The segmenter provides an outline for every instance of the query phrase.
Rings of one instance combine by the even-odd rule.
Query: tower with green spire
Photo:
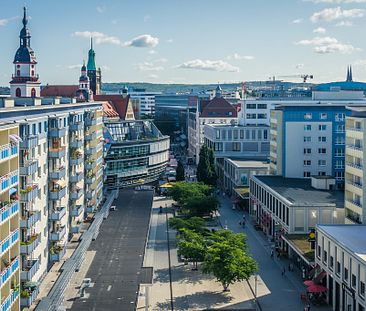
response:
[[[93,48],[93,41],[91,37],[91,45],[88,53],[87,72],[90,82],[90,89],[92,90],[94,95],[98,95],[101,94],[101,77],[102,79],[101,73],[101,69],[96,67],[95,56],[95,52]]]

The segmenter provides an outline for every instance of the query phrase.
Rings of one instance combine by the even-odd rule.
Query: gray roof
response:
[[[281,176],[264,175],[254,176],[254,177],[294,205],[307,206],[335,206],[338,208],[344,208],[344,194],[342,191],[334,190],[322,190],[316,189],[311,186],[311,179],[293,178],[285,178]]]
[[[327,235],[336,241],[339,245],[353,253],[361,259],[361,260],[366,261],[366,239],[364,238],[366,235],[366,225],[318,225],[317,227]]]
[[[269,163],[266,161],[247,160],[243,159],[238,159],[228,158],[228,161],[232,162],[234,165],[240,168],[252,168],[269,169]]]

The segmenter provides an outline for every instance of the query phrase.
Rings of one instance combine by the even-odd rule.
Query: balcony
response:
[[[18,170],[16,170],[0,177],[0,192],[3,191],[4,191],[18,183]]]
[[[66,128],[51,128],[49,131],[49,137],[54,138],[60,138],[66,135]]]
[[[19,144],[19,147],[22,149],[30,149],[35,147],[38,146],[39,142],[39,139],[37,135],[30,135],[32,136],[28,136],[22,137],[23,142],[22,140]]]
[[[54,189],[49,191],[49,199],[52,200],[61,200],[64,196],[65,198],[66,192],[66,187],[65,187],[61,189]]]
[[[96,191],[94,190],[90,191],[87,191],[86,196],[86,198],[90,200],[94,198],[96,194]]]
[[[363,158],[363,147],[360,145],[348,144],[346,147],[346,154],[350,155],[354,157]]]
[[[86,117],[85,120],[85,125],[88,126],[93,126],[97,124],[97,118],[93,117]]]
[[[11,290],[11,291],[8,297],[6,297],[1,304],[1,311],[6,311],[11,310],[11,308],[13,304],[17,299],[19,296],[19,290]]]
[[[60,261],[63,257],[64,256],[66,251],[65,247],[56,245],[50,248],[50,260],[53,261]]]
[[[75,224],[75,225],[71,227],[71,230],[73,234],[76,234],[80,232],[80,224]]]
[[[39,293],[39,288],[37,287],[31,290],[29,289],[27,289],[25,294],[25,291],[23,291],[21,296],[20,303],[21,307],[30,307],[32,304],[36,299]]]
[[[71,167],[73,165],[81,165],[79,164],[83,163],[84,160],[82,154],[81,156],[75,157],[71,157],[70,159],[70,163]]]
[[[21,270],[20,277],[21,281],[32,281],[32,279],[39,269],[40,263],[39,265],[39,260],[26,260],[23,265],[22,268],[22,272]]]
[[[23,202],[30,202],[34,200],[37,197],[38,193],[38,185],[32,184],[34,185],[29,185],[24,188],[26,189],[21,189],[20,192],[20,201]]]
[[[70,173],[69,179],[71,183],[76,183],[80,181],[84,178],[84,176],[83,172],[77,172],[75,173]]]
[[[12,156],[17,154],[18,152],[18,146],[9,144],[5,144],[0,146],[0,161],[10,158]]]
[[[86,132],[84,137],[85,141],[89,141],[94,140],[98,137],[97,136],[96,132]]]
[[[6,283],[13,274],[15,272],[20,268],[20,261],[19,257],[15,257],[11,262],[7,268],[2,272],[0,277],[1,285],[1,286]]]
[[[85,169],[87,170],[91,170],[95,168],[96,166],[96,162],[94,161],[87,161],[85,164]]]
[[[50,158],[60,158],[65,156],[66,152],[66,151],[65,147],[60,147],[58,148],[51,148],[50,147],[49,152],[48,154]]]
[[[50,236],[50,240],[53,241],[61,241],[64,236],[65,236],[66,232],[66,227],[64,226],[59,228],[54,232],[51,232]]]
[[[9,202],[2,202],[2,206],[3,205],[0,210],[0,218],[1,224],[8,220],[10,217],[19,211],[19,203],[20,202],[16,201],[11,203]]]
[[[66,173],[66,171],[65,167],[61,166],[62,167],[57,168],[50,172],[49,173],[50,178],[56,180],[58,180],[64,177],[65,177]]]
[[[53,221],[59,221],[65,216],[66,212],[66,207],[60,207],[56,210],[53,210],[49,215],[49,219]]]
[[[16,231],[11,232],[11,234],[2,241],[1,242],[0,244],[1,252],[2,253],[6,252],[9,248],[17,242],[19,238],[19,229],[14,230]]]
[[[25,241],[21,241],[20,246],[20,253],[23,254],[30,255],[36,248],[40,243],[41,241],[41,236],[40,234],[36,234],[31,236]]]
[[[82,122],[76,122],[78,123],[73,123],[69,125],[69,130],[72,131],[79,131],[83,129],[84,127],[84,126]]]
[[[92,155],[97,153],[97,147],[87,147],[89,148],[85,148],[85,154],[88,155]]]
[[[83,211],[83,205],[75,205],[77,206],[73,206],[71,210],[71,216],[73,217],[77,217],[81,215]]]
[[[89,176],[87,175],[85,179],[85,183],[88,184],[92,184],[94,183],[96,179],[94,174],[89,174]]]
[[[29,176],[37,172],[38,170],[38,160],[31,160],[20,164],[20,166],[19,171],[20,175],[25,176]]]
[[[84,142],[82,141],[84,140],[79,139],[76,139],[72,140],[69,144],[70,148],[80,148],[82,147]]]
[[[95,209],[95,205],[91,205],[86,207],[86,212],[89,213],[93,213],[94,212],[96,208]]]
[[[21,218],[20,223],[20,227],[23,228],[27,228],[29,229],[37,222],[41,219],[41,211],[37,211],[33,212],[28,212],[28,215]]]
[[[82,194],[83,193],[81,189],[73,189],[75,190],[71,190],[70,196],[72,200],[79,200],[77,199],[81,198]]]

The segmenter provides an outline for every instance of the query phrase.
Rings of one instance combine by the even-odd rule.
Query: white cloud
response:
[[[137,66],[138,70],[143,71],[163,71],[164,69],[164,67],[160,65],[158,65],[154,62],[145,62],[137,64]]]
[[[160,58],[155,60],[152,62],[159,63],[165,63],[169,61],[165,58]]]
[[[300,64],[296,64],[295,68],[297,69],[301,69],[304,68],[304,64],[302,63],[298,63]]]
[[[291,22],[294,24],[299,24],[303,22],[303,19],[301,18],[297,19],[296,19]]]
[[[103,71],[109,71],[112,69],[110,67],[106,65],[102,65],[101,68]]]
[[[153,55],[157,53],[155,50],[150,50],[148,53],[151,55]]]
[[[76,64],[72,65],[68,65],[67,68],[73,70],[77,69],[80,70],[82,66],[82,64]]]
[[[109,36],[103,33],[94,31],[95,32],[85,31],[77,31],[72,34],[72,36],[87,38],[93,38],[93,42],[97,43],[95,44],[100,44],[107,43],[117,45],[122,45],[122,42],[118,38],[113,36]]]
[[[357,66],[361,66],[366,67],[366,59],[360,59],[362,60],[358,60],[354,62],[354,65]]]
[[[355,47],[354,46],[350,44],[346,44],[339,42],[336,38],[330,37],[316,37],[312,39],[301,40],[294,43],[297,45],[309,46],[313,46],[314,48],[314,52],[318,53],[319,54],[325,54],[338,52],[344,54],[349,54],[356,51],[360,51],[360,49]]]
[[[148,34],[144,34],[134,38],[131,41],[125,42],[125,46],[136,47],[148,47],[153,48],[158,45],[159,41],[159,38],[155,37],[152,36]]]
[[[326,31],[326,29],[322,27],[317,27],[319,28],[315,28],[313,31],[313,33],[315,33],[324,34]]]
[[[350,21],[342,21],[338,22],[335,26],[340,27],[348,27],[353,26],[353,23]]]
[[[194,59],[196,60],[191,60],[183,63],[175,67],[178,67],[176,68],[188,69],[205,70],[209,71],[230,72],[239,72],[239,68],[232,65],[222,60],[208,60]]]
[[[241,55],[237,53],[232,54],[234,55],[230,55],[226,58],[229,60],[233,59],[236,60],[253,60],[254,58],[254,56],[246,55]]]
[[[97,6],[96,9],[98,13],[104,13],[106,9],[106,7],[104,6]]]
[[[72,36],[87,38],[93,38],[93,42],[97,44],[104,44],[104,43],[116,45],[124,47],[148,47],[153,48],[159,43],[159,39],[147,34],[138,36],[130,41],[124,43],[118,38],[114,36],[110,36],[103,33],[94,31],[95,32],[87,31],[77,31],[72,34]]]
[[[366,0],[304,0],[302,1],[317,3],[315,4],[321,3],[336,4],[340,4],[345,3],[343,4],[360,3],[366,3]]]
[[[13,17],[5,19],[0,19],[0,26],[5,26],[11,21],[18,19],[18,17]]]
[[[173,41],[173,39],[169,38],[171,39],[167,39],[166,42],[168,43],[172,43]]]
[[[344,10],[340,7],[335,7],[337,8],[327,8],[321,11],[317,12],[314,13],[310,18],[310,20],[314,23],[321,21],[331,22],[332,21],[341,19],[354,18],[358,18],[363,17],[365,13],[365,9],[356,9]]]
[[[150,73],[149,78],[153,79],[157,79],[159,76],[155,74],[151,74]]]

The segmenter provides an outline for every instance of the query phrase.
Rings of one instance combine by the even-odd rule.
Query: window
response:
[[[327,119],[327,113],[321,113],[320,115],[320,119],[325,120],[323,119]]]
[[[319,136],[318,138],[318,142],[326,142],[326,137],[324,136]]]
[[[321,131],[325,131],[326,129],[326,125],[318,125],[318,130]]]
[[[317,253],[317,257],[320,258],[321,252],[321,247],[322,246],[318,245]]]
[[[326,176],[326,172],[322,171],[319,171],[318,174],[318,176]]]
[[[312,113],[305,113],[304,115],[304,119],[307,120],[313,119],[312,118]]]
[[[240,139],[244,139],[244,130],[240,130]]]
[[[255,140],[256,138],[256,131],[254,130],[252,130],[252,140]]]
[[[303,176],[306,177],[310,177],[311,176],[310,172],[304,171]]]
[[[360,282],[360,293],[363,297],[365,294],[365,283],[361,281]]]
[[[258,109],[267,109],[267,104],[258,104]]]
[[[304,142],[311,142],[311,136],[304,136]]]
[[[344,279],[347,280],[348,280],[348,270],[345,266],[344,271]]]
[[[263,137],[265,140],[269,138],[268,137],[267,130],[264,130],[263,133]]]
[[[334,257],[332,256],[330,256],[330,260],[329,265],[331,269],[333,269],[334,263]]]
[[[343,133],[345,131],[345,127],[344,124],[339,124],[338,126],[337,124],[336,131],[336,132],[341,133]]]
[[[311,160],[304,160],[303,163],[304,161],[304,166],[310,166],[311,164]]]
[[[233,147],[232,145],[233,151],[241,151],[241,143],[237,142],[233,142]]]
[[[339,122],[340,121],[344,121],[344,118],[345,114],[343,113],[336,113],[335,116],[335,121]]]
[[[233,133],[233,135],[234,139],[238,139],[238,130],[234,130]]]
[[[306,125],[304,125],[304,130],[307,131],[311,131],[311,129],[312,129],[310,124]]]
[[[247,106],[247,109],[256,109],[256,104],[247,104],[246,108]]]
[[[327,260],[327,251],[324,250],[323,253],[323,262],[325,262],[326,264]]]
[[[304,148],[304,154],[311,154],[311,148]]]
[[[267,119],[267,114],[263,113],[259,113],[257,116],[257,119]]]
[[[32,88],[31,91],[31,97],[34,98],[36,97],[36,92],[35,88]]]
[[[318,160],[318,166],[326,166],[326,160]]]
[[[326,148],[318,148],[318,153],[321,154],[326,154]]]
[[[247,117],[247,119],[256,119],[256,114],[249,114],[248,112]]]
[[[352,287],[356,287],[357,280],[355,275],[353,274],[352,273],[351,283]]]
[[[18,88],[16,90],[16,97],[21,97],[21,90],[22,89]]]
[[[216,130],[216,139],[220,139],[220,130]]]
[[[341,269],[341,265],[339,261],[337,261],[336,270],[336,272],[339,276]]]
[[[17,76],[20,76],[20,70],[17,70]]]

